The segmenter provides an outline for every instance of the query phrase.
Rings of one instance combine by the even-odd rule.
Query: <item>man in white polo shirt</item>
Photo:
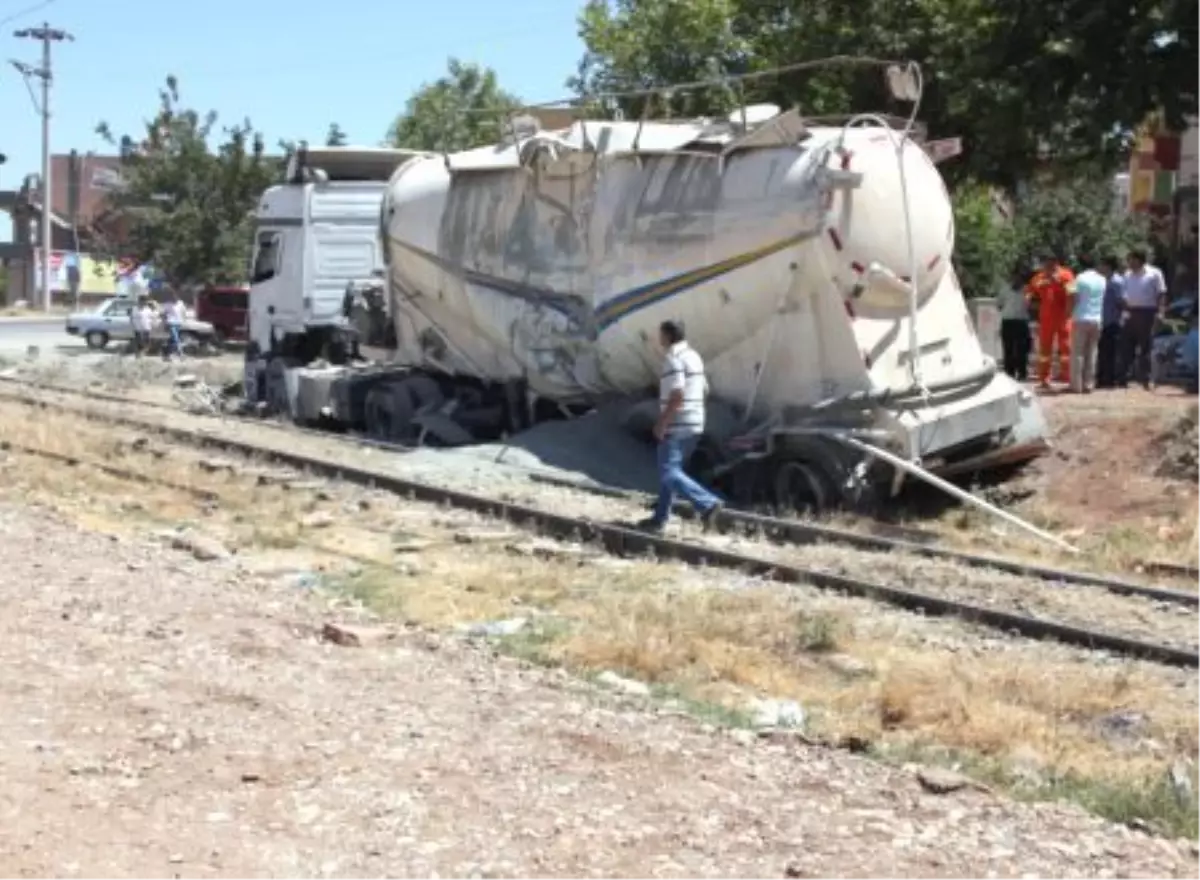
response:
[[[1164,277],[1158,268],[1147,263],[1145,250],[1135,249],[1128,254],[1128,270],[1125,275],[1124,294],[1126,315],[1122,330],[1122,356],[1118,374],[1121,387],[1127,386],[1131,368],[1137,381],[1148,390],[1151,379],[1151,358],[1154,327],[1161,310],[1165,308],[1167,289]]]
[[[707,388],[703,362],[699,354],[687,343],[682,322],[666,321],[660,325],[659,336],[665,355],[660,378],[660,414],[653,432],[658,442],[658,462],[660,490],[653,516],[638,524],[642,529],[661,532],[669,517],[676,494],[681,495],[693,505],[706,528],[710,526],[722,506],[721,500],[687,475],[683,469],[694,451],[705,427],[705,400]]]

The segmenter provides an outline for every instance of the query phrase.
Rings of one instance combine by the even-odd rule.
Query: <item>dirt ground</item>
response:
[[[390,637],[348,605],[247,571],[232,559],[202,562],[148,540],[112,538],[79,530],[27,507],[0,506],[5,559],[0,574],[3,735],[0,739],[0,871],[12,876],[344,876],[389,875],[552,876],[1196,876],[1195,848],[1106,823],[1070,807],[1017,804],[971,788],[932,794],[909,771],[785,738],[722,731],[598,691],[563,674],[521,666],[465,639],[402,628]],[[359,627],[364,646],[346,647],[320,637],[321,626],[334,620]]]
[[[1002,506],[1072,543],[1085,554],[1070,565],[1106,571],[1137,573],[1139,562],[1154,561],[1196,565],[1200,534],[1197,530],[1198,492],[1197,399],[1170,387],[1151,392],[1136,388],[1100,391],[1087,395],[1050,393],[1039,396],[1051,429],[1052,451],[988,494]],[[956,542],[1004,553],[1023,550],[1031,555],[1055,556],[1054,552],[1020,537],[983,514],[959,509],[934,524],[951,534]]]

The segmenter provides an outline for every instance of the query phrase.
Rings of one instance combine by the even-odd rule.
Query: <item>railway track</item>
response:
[[[170,438],[185,444],[211,447],[366,487],[429,503],[448,505],[519,525],[556,538],[595,543],[614,555],[652,554],[657,558],[732,569],[784,583],[800,583],[857,596],[927,615],[952,617],[1030,639],[1046,639],[1169,665],[1196,668],[1200,663],[1196,647],[1096,629],[1082,623],[1017,612],[945,595],[938,595],[752,553],[643,532],[624,526],[435,485],[381,470],[356,466],[321,455],[308,454],[262,442],[253,442],[215,431],[162,423],[128,414],[131,401],[117,397],[125,412],[107,411],[94,407],[77,407],[35,393],[35,389],[9,388],[0,393],[0,399],[32,406],[38,406]],[[1138,592],[1122,594],[1131,602],[1196,605],[1183,599],[1190,594],[1138,586]],[[1185,622],[1194,633],[1194,621]],[[1172,599],[1158,598],[1169,593]]]
[[[811,522],[767,516],[731,508],[720,515],[722,530],[734,530],[782,545],[838,544],[860,550],[904,554],[1058,584],[1101,588],[1119,595],[1139,596],[1148,600],[1200,608],[1200,592],[1180,590],[1118,577],[1046,565],[1022,559],[969,552],[939,546],[940,537],[936,532],[908,527],[872,523],[873,534]],[[350,435],[343,435],[224,412],[219,417],[290,433],[403,454],[411,452],[414,448]],[[41,390],[71,397],[176,413],[181,409],[175,404],[137,400],[117,395],[49,385],[38,385]],[[530,473],[531,481],[637,504],[649,502],[647,495]],[[1198,574],[1195,566],[1146,560],[1136,566],[1148,576],[1194,579]],[[0,382],[12,386],[32,387],[22,380],[0,376]],[[690,508],[681,506],[679,512],[684,518],[693,516]]]

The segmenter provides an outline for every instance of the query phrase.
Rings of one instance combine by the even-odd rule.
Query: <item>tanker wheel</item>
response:
[[[420,412],[440,406],[445,400],[445,396],[439,384],[429,376],[410,376],[396,384],[399,390],[407,394],[411,403],[412,411],[409,417],[409,425],[406,437],[407,441],[415,441],[419,435],[419,427],[412,423],[412,419]]]
[[[410,392],[402,382],[384,384],[374,387],[367,393],[364,403],[364,420],[367,435],[376,440],[393,443],[403,443],[412,436],[412,420],[415,410]]]
[[[776,469],[774,481],[774,499],[776,516],[815,516],[828,510],[835,504],[837,493],[829,477],[815,463],[799,460],[782,462]]]

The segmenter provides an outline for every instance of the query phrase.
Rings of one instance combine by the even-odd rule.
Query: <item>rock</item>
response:
[[[565,544],[541,538],[536,538],[529,541],[506,544],[506,550],[516,555],[548,559],[554,559],[582,561],[595,553],[587,548],[573,544]]]
[[[1145,714],[1134,711],[1122,711],[1108,714],[1097,718],[1095,722],[1101,734],[1107,737],[1124,738],[1135,737],[1144,730],[1149,721]]]
[[[202,470],[209,473],[213,473],[225,471],[231,473],[235,471],[235,467],[232,462],[215,459],[199,459],[196,464]]]
[[[948,794],[966,788],[975,788],[979,785],[965,775],[947,769],[931,767],[925,767],[918,770],[917,777],[919,783],[925,790],[935,794]]]
[[[595,681],[603,686],[633,696],[649,696],[651,691],[649,686],[644,683],[631,679],[625,678],[609,670],[602,672]]]
[[[203,535],[187,532],[171,534],[171,547],[189,552],[196,559],[202,561],[211,561],[225,559],[231,555],[228,549],[217,540]]]
[[[320,584],[320,576],[312,572],[300,572],[294,574],[288,579],[290,586],[299,589],[307,590],[317,588]]]
[[[489,638],[513,636],[526,627],[529,619],[523,617],[515,618],[486,622],[481,622],[464,626],[462,630],[467,636]]]
[[[261,776],[259,773],[252,771],[242,772],[240,778],[241,782],[249,784],[261,781]]]
[[[1182,807],[1190,804],[1195,805],[1196,795],[1192,779],[1192,767],[1190,762],[1184,761],[1177,761],[1172,764],[1167,773],[1168,782],[1178,804]]]
[[[868,677],[874,674],[875,670],[871,664],[848,655],[835,653],[826,656],[823,661],[830,669],[848,678],[857,678]]]
[[[301,523],[302,527],[316,529],[329,527],[335,524],[336,520],[331,514],[324,512],[315,512],[302,518]]]
[[[757,728],[775,728],[796,729],[804,727],[806,718],[803,708],[796,701],[788,700],[760,699],[753,702],[750,707],[753,726]]]
[[[381,627],[365,627],[331,622],[325,624],[321,631],[322,638],[335,644],[346,647],[365,647],[382,643],[393,638],[395,633]]]

